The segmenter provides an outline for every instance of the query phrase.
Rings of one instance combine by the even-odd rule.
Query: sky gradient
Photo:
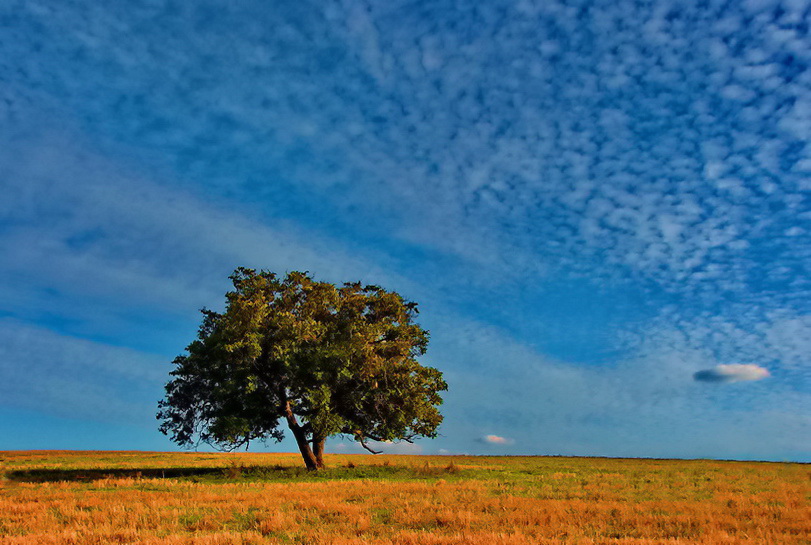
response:
[[[173,360],[194,337],[201,307],[222,308],[230,272],[239,265],[283,272],[308,269],[318,280],[375,282],[421,304],[420,322],[433,337],[424,362],[443,371],[449,384],[440,438],[388,449],[422,453],[537,454],[811,460],[811,3],[807,0],[726,2],[362,1],[296,3],[143,1],[119,2],[10,0],[0,10],[0,448],[174,449],[157,430],[156,407]],[[327,450],[355,452],[357,447],[333,438]],[[295,450],[287,440],[269,450]]]

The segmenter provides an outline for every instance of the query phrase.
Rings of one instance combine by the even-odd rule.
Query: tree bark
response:
[[[289,427],[295,438],[306,466],[308,470],[313,471],[317,470],[319,466],[318,462],[313,452],[307,439],[306,432],[298,422],[292,410],[289,400],[285,400],[284,409],[284,414],[287,420]]]
[[[320,437],[314,437],[312,444],[314,454],[316,462],[316,464],[319,469],[324,467],[323,456],[326,438]]]

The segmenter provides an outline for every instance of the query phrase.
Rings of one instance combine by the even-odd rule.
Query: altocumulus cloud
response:
[[[769,370],[754,364],[720,364],[713,368],[696,372],[693,376],[696,381],[705,382],[728,383],[761,380],[770,376]]]

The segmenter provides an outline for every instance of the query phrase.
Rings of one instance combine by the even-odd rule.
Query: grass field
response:
[[[44,452],[0,452],[0,543],[12,545],[137,543],[206,544],[256,543],[437,545],[442,544],[737,544],[770,545],[811,543],[811,466],[799,464],[698,461],[539,457],[327,456],[328,469],[313,475],[299,468],[301,460],[293,454],[235,454],[48,451]]]

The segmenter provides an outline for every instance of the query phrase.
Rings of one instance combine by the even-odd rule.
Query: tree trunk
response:
[[[324,449],[326,438],[314,438],[312,444],[314,454],[317,466],[319,469],[324,467],[323,458]]]
[[[305,431],[298,422],[292,410],[289,400],[285,400],[284,413],[289,427],[295,438],[307,469],[311,471],[315,471],[320,467],[307,439]]]

